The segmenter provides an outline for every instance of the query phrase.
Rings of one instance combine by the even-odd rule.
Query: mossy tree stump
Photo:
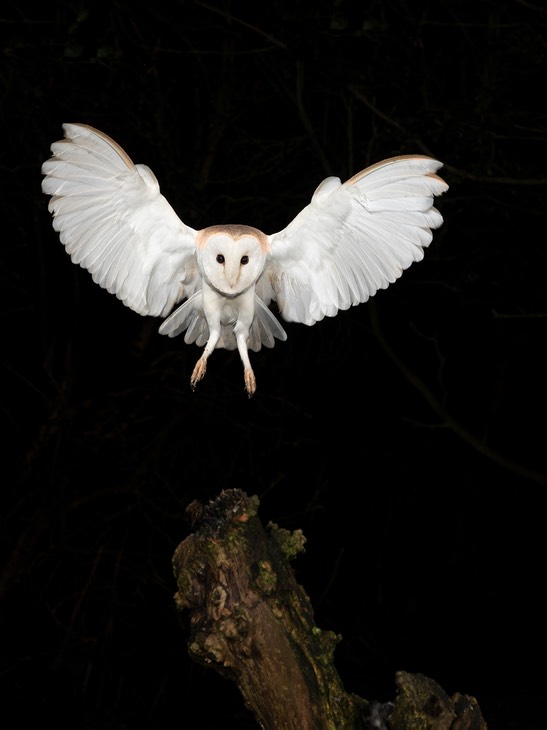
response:
[[[290,562],[304,547],[305,539],[300,530],[291,533],[271,523],[264,529],[258,517],[259,500],[239,490],[228,490],[204,507],[194,502],[188,509],[195,531],[178,546],[172,561],[178,588],[175,598],[178,608],[190,613],[189,653],[194,659],[213,668],[235,682],[260,726],[269,730],[356,730],[373,727],[400,730],[407,728],[439,730],[484,730],[486,726],[474,699],[459,695],[451,700],[433,681],[418,675],[398,674],[396,680],[400,694],[396,701],[382,706],[346,692],[334,666],[333,654],[340,637],[316,627],[310,600],[295,578]]]

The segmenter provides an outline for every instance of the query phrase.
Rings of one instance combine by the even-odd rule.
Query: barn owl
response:
[[[443,164],[427,156],[407,155],[388,159],[366,168],[343,183],[338,177],[328,177],[317,188],[310,201],[283,230],[269,235],[249,225],[215,225],[196,230],[181,220],[161,193],[156,177],[147,165],[134,164],[124,150],[106,134],[85,124],[63,124],[64,139],[51,144],[52,157],[42,164],[42,191],[47,194],[54,227],[73,262],[90,271],[94,281],[139,314],[166,317],[158,330],[171,338],[185,331],[184,341],[204,347],[191,376],[192,389],[205,375],[208,359],[215,348],[238,349],[243,366],[245,390],[250,397],[256,392],[256,382],[248,352],[274,346],[275,340],[286,340],[286,332],[268,306],[274,301],[283,320],[309,325],[362,302],[395,281],[413,262],[421,260],[432,239],[432,230],[443,224],[442,216],[434,206],[434,198],[449,189],[445,181],[435,174]]]

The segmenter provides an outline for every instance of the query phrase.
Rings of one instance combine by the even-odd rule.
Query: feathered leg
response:
[[[256,381],[254,373],[251,366],[247,348],[248,330],[238,332],[237,330],[239,322],[235,329],[236,338],[238,349],[244,368],[244,375],[245,387],[249,397],[250,397],[256,392]]]
[[[204,287],[203,305],[204,313],[209,329],[209,337],[202,354],[195,366],[191,378],[191,386],[194,390],[199,381],[203,378],[206,372],[208,358],[214,350],[219,340],[221,332],[221,317],[223,298],[214,292],[207,286]]]
[[[234,334],[236,338],[237,346],[244,369],[244,377],[245,387],[249,398],[256,392],[256,379],[250,362],[247,345],[251,326],[254,318],[255,308],[255,296],[253,288],[238,298],[238,318],[234,328]]]

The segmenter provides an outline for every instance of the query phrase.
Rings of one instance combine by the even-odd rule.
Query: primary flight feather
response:
[[[427,156],[411,155],[390,158],[361,171],[343,184],[338,177],[329,177],[318,186],[309,204],[282,231],[269,235],[248,225],[214,225],[197,231],[183,222],[161,193],[155,176],[146,165],[134,164],[122,148],[105,134],[84,124],[63,124],[65,138],[51,145],[52,157],[42,165],[42,191],[51,196],[49,204],[53,225],[73,262],[87,269],[98,283],[139,314],[167,317],[158,330],[171,338],[185,331],[185,342],[205,346],[191,376],[192,388],[204,377],[208,358],[215,348],[238,349],[243,364],[245,387],[250,397],[257,387],[248,352],[287,338],[285,331],[268,306],[274,300],[282,319],[309,325],[360,303],[395,281],[413,262],[421,260],[432,239],[432,231],[444,222],[433,201],[449,187],[436,173],[443,164]]]

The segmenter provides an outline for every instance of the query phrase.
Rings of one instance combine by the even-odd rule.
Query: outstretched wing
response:
[[[122,300],[126,305],[142,315],[167,316],[175,303],[192,294],[200,283],[195,254],[196,231],[183,223],[160,192],[158,182],[150,169],[143,165],[135,165],[121,147],[103,133],[89,126],[80,124],[63,124],[65,138],[51,145],[53,156],[42,165],[42,191],[51,196],[48,208],[53,215],[53,225],[73,262],[79,264],[91,273],[94,281]]]
[[[271,254],[267,265],[266,280],[271,287],[280,312],[285,320],[311,325],[325,316],[334,316],[338,311],[363,302],[394,281],[414,262],[423,259],[423,250],[432,241],[432,230],[443,224],[442,216],[433,205],[434,197],[445,192],[449,186],[435,173],[443,164],[426,156],[402,156],[385,160],[362,171],[343,184],[339,178],[329,177],[320,184],[311,201],[284,230],[269,236]]]

